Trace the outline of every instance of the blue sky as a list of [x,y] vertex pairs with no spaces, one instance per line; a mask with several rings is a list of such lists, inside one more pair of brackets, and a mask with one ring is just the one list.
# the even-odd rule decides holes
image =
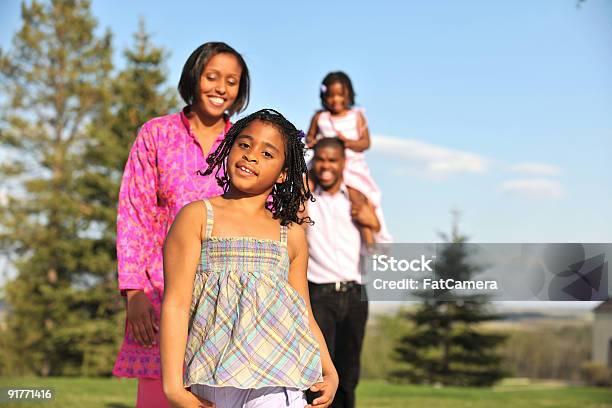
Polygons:
[[[121,65],[121,50],[130,44],[140,16],[144,18],[154,42],[172,52],[168,65],[170,85],[176,85],[185,59],[201,43],[213,40],[226,41],[244,55],[252,75],[252,98],[248,112],[264,107],[277,108],[303,129],[318,106],[318,89],[322,77],[331,70],[344,70],[352,77],[359,105],[365,107],[374,146],[367,154],[370,167],[383,192],[383,205],[391,231],[399,242],[438,241],[437,231],[450,229],[452,207],[462,211],[461,228],[476,242],[612,242],[612,164],[612,0],[589,0],[578,9],[574,0],[433,2],[413,1],[205,2],[133,1],[93,0],[93,11],[101,27],[113,30],[117,66]],[[2,2],[0,9],[0,45],[6,50],[14,31],[20,26],[18,2]]]

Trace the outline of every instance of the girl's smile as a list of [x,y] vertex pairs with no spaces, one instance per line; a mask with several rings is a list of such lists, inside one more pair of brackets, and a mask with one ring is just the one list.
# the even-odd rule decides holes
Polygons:
[[236,166],[240,171],[240,172],[249,177],[258,175],[258,173],[256,169],[250,165],[249,165],[242,161],[239,161],[236,165]]
[[227,161],[228,174],[233,188],[246,193],[255,194],[260,194],[272,188],[274,184],[283,181],[285,176],[283,169],[285,162],[284,140],[276,126],[255,119],[237,137],[229,153]]

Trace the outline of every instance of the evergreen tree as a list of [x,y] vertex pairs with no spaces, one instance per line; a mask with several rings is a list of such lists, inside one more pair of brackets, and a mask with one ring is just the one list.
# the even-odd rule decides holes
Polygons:
[[103,290],[100,295],[113,300],[115,314],[113,319],[108,319],[110,337],[96,349],[95,373],[110,373],[123,336],[123,326],[125,315],[125,305],[118,294],[116,269],[117,261],[115,245],[118,194],[123,171],[132,144],[141,125],[148,120],[178,109],[176,93],[165,86],[167,76],[164,65],[168,55],[163,49],[152,45],[142,19],[138,30],[135,34],[132,48],[125,50],[126,66],[112,81],[110,103],[106,104],[92,124],[89,140],[84,155],[88,165],[86,170],[77,182],[78,192],[83,205],[87,208],[88,219],[96,225],[96,233],[87,237],[90,246],[95,249],[92,261],[105,276]]
[[[146,121],[178,109],[176,93],[165,86],[166,80],[165,61],[168,55],[163,49],[152,45],[143,21],[141,19],[138,30],[135,34],[133,48],[125,50],[126,67],[113,79],[111,103],[107,104],[93,123],[89,141],[84,156],[89,165],[78,181],[78,191],[90,214],[90,217],[96,224],[100,233],[91,239],[97,245],[103,247],[108,258],[104,260],[104,270],[116,272],[116,255],[115,246],[118,193],[125,164],[132,144],[141,125]],[[116,288],[116,273],[112,279],[112,283]]]
[[[83,180],[85,189],[90,187],[91,191],[85,191],[88,203],[95,207],[96,218],[105,224],[104,230],[114,239],[118,191],[125,164],[132,144],[140,126],[148,120],[178,110],[177,93],[166,86],[167,71],[164,64],[169,55],[163,48],[155,47],[151,42],[150,35],[146,30],[144,20],[140,19],[138,31],[134,35],[133,47],[124,51],[126,66],[112,82],[112,102],[102,113],[94,125],[95,131],[88,147],[86,155],[90,167],[87,176]],[[97,211],[107,211],[102,214]]]
[[0,52],[0,64],[6,108],[1,118],[0,138],[6,160],[0,169],[4,181],[13,191],[1,207],[0,240],[4,254],[10,256],[18,275],[6,284],[5,295],[8,305],[7,326],[2,336],[4,349],[19,355],[24,367],[10,367],[13,373],[100,375],[110,373],[123,332],[123,305],[116,288],[115,220],[119,184],[129,150],[140,125],[147,120],[177,109],[177,100],[174,92],[164,87],[166,75],[164,63],[168,55],[164,50],[153,46],[141,20],[133,48],[125,51],[126,66],[114,79],[110,79],[111,59],[110,32],[97,39],[94,34],[96,23],[91,14],[89,1],[55,1],[45,5],[33,0],[30,6],[22,5],[23,26],[14,39],[11,53]]
[[[464,386],[489,386],[503,377],[498,346],[506,339],[504,335],[488,333],[478,327],[479,323],[496,319],[501,316],[489,312],[486,295],[458,295],[447,289],[439,289],[428,295],[423,293],[424,300],[415,310],[406,313],[406,318],[413,324],[413,329],[406,335],[401,338],[395,349],[398,361],[403,367],[392,374],[395,379],[418,383]],[[468,280],[481,271],[479,266],[470,264],[468,259],[469,253],[465,245],[467,238],[459,233],[455,222],[451,237],[442,236],[448,242],[438,254],[435,269],[436,279]]]
[[85,237],[96,229],[88,217],[88,207],[78,199],[77,181],[88,165],[83,154],[89,137],[87,129],[108,99],[108,78],[111,71],[111,37],[109,31],[100,37],[95,34],[96,23],[87,0],[54,0],[44,3],[34,0],[29,4],[21,3],[22,28],[14,35],[11,52],[0,51],[0,76],[3,90],[0,135],[5,160],[0,169],[2,182],[11,182],[10,193],[0,209],[0,240],[3,252],[11,256],[17,275],[6,284],[5,293],[8,309],[6,320],[7,335],[11,337],[7,342],[23,364],[22,371],[42,375],[79,374],[95,355],[95,346],[108,340],[109,325],[103,323],[115,313],[109,299],[102,295],[105,290],[103,283],[109,271],[100,269],[95,257],[98,250]]

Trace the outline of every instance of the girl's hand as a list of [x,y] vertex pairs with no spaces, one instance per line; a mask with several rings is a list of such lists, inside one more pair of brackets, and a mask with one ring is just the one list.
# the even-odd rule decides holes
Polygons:
[[340,132],[338,131],[336,131],[338,139],[342,140],[346,145],[347,140],[348,141],[350,140]]
[[170,404],[174,408],[214,408],[217,406],[215,404],[207,400],[200,398],[191,392],[183,388],[175,393],[169,394],[165,394]]
[[317,124],[320,116],[321,115],[321,111],[320,111],[315,114],[311,120],[311,122],[305,140],[306,147],[311,148],[316,144],[316,136],[318,128]]
[[351,216],[353,221],[359,225],[363,227],[371,228],[375,232],[379,232],[381,227],[380,223],[374,209],[370,204],[366,202],[367,203],[353,203],[351,207]]
[[316,139],[313,137],[309,137],[309,135],[307,135],[305,141],[305,147],[308,148],[313,148],[316,143]]
[[150,347],[155,344],[156,334],[159,328],[154,308],[148,298],[142,290],[127,290],[127,315],[128,329],[138,343],[144,347]]
[[336,392],[338,387],[339,380],[338,375],[334,372],[333,374],[323,375],[323,382],[317,383],[310,387],[310,391],[314,392],[318,392],[322,393],[318,397],[314,399],[311,405],[307,405],[307,408],[326,408],[330,406],[333,401]]

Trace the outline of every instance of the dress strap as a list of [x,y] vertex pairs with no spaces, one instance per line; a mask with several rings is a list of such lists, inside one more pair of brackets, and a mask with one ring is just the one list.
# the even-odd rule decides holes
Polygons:
[[212,206],[209,200],[205,199],[203,201],[206,207],[207,211],[206,232],[206,237],[205,235],[206,240],[211,238],[214,221],[214,214]]
[[287,229],[288,227],[284,225],[281,225],[281,242],[286,244],[287,242]]

